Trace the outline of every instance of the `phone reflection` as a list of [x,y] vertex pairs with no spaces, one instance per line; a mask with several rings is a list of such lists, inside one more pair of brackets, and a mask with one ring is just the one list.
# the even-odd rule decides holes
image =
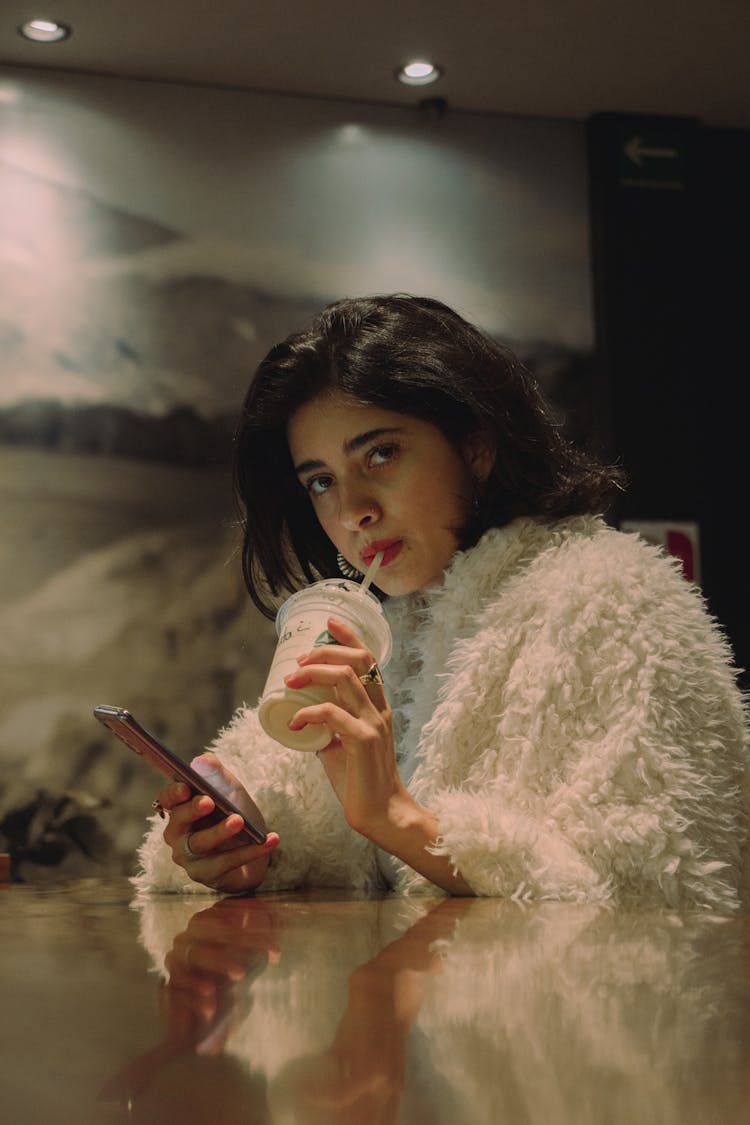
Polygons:
[[122,1110],[122,1120],[158,1125],[162,1122],[205,1123],[220,1110],[226,1120],[270,1121],[267,1108],[265,1075],[225,1050],[233,1028],[251,1018],[252,984],[278,958],[281,923],[273,907],[262,899],[224,899],[193,914],[175,938],[164,960],[164,976],[159,989],[159,1006],[164,1030],[160,1041],[126,1066],[104,1086],[99,1101]]

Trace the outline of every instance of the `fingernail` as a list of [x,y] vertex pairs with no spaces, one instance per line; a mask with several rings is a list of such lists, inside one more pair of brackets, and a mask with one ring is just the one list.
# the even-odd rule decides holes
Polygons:
[[302,673],[292,673],[284,677],[284,681],[287,686],[294,689],[303,687],[311,682],[309,675],[306,675]]
[[280,841],[280,837],[275,833],[269,833],[263,845],[264,850],[268,850],[269,851],[275,849],[278,845]]

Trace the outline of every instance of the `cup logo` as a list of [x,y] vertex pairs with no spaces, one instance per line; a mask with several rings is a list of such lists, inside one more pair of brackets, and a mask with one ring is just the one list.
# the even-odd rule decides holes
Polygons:
[[319,647],[325,645],[336,645],[340,644],[331,634],[327,628],[319,634],[314,641],[312,647]]

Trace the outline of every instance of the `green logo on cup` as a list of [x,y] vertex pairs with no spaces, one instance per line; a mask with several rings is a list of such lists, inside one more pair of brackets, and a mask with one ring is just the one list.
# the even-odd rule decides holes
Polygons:
[[327,628],[324,631],[320,633],[313,643],[313,647],[319,647],[323,645],[335,645],[340,644],[330,633]]

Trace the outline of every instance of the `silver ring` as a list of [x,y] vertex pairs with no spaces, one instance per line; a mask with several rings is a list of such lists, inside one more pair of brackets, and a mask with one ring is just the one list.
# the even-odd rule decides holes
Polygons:
[[385,683],[383,677],[377,662],[373,662],[373,663],[365,674],[358,677],[364,686],[375,685],[381,686]]
[[185,836],[183,843],[183,850],[185,854],[189,859],[196,860],[203,858],[200,854],[193,852],[189,844],[190,838],[190,834]]
[[165,818],[165,810],[157,798],[152,803],[152,808],[157,812],[159,816],[163,819]]

